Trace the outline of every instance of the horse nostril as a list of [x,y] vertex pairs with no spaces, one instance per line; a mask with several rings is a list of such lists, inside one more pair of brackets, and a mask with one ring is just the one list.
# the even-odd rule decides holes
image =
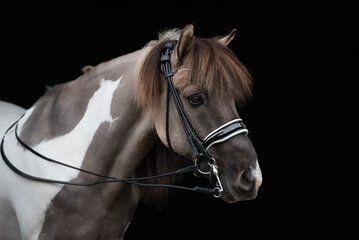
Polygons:
[[244,171],[241,175],[239,181],[239,185],[243,190],[248,191],[252,189],[254,185],[255,179],[250,172],[246,171]]

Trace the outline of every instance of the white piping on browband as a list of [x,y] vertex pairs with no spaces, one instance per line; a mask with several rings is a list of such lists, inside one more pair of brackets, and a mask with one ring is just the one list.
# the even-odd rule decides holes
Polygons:
[[203,141],[206,141],[209,137],[220,129],[225,127],[233,123],[233,122],[242,121],[242,119],[235,119],[231,121],[226,123],[226,124],[223,125],[213,131],[206,136]]

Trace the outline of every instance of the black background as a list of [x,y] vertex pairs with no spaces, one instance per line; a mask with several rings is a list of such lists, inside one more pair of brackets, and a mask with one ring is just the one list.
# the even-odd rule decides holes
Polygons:
[[238,29],[237,36],[229,46],[254,76],[254,98],[240,113],[249,129],[249,135],[257,151],[264,180],[257,199],[230,205],[206,195],[179,191],[164,211],[160,211],[141,202],[124,239],[137,239],[145,236],[156,239],[216,239],[239,239],[243,237],[255,238],[259,236],[285,238],[330,235],[347,233],[336,224],[343,222],[344,209],[353,194],[345,188],[351,180],[343,174],[353,164],[346,155],[349,145],[338,145],[349,141],[341,133],[347,126],[351,117],[348,110],[353,110],[355,82],[358,78],[358,63],[355,15],[347,11],[324,11],[230,8],[213,5],[204,6],[188,5],[178,6],[174,5],[167,8],[139,8],[135,6],[105,5],[87,5],[79,6],[8,6],[1,9],[1,82],[0,99],[28,108],[45,93],[45,87],[72,80],[81,74],[81,68],[87,65],[94,65],[141,48],[149,41],[157,38],[157,32],[174,27],[181,28],[190,23],[194,23],[196,36],[207,37],[227,34],[234,28]]

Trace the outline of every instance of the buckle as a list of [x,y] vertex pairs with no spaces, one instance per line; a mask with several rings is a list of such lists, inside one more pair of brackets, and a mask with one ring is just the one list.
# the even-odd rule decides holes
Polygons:
[[169,49],[173,49],[176,44],[177,44],[177,40],[169,40],[171,41],[167,41],[162,47],[162,50]]

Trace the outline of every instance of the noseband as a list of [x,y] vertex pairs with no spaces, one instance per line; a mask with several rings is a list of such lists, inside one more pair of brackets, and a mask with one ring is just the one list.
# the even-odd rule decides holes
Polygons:
[[[172,72],[171,67],[171,55],[176,45],[177,41],[176,40],[172,40],[165,43],[162,48],[162,54],[160,60],[161,71],[164,73],[167,85],[166,106],[166,136],[168,145],[171,150],[174,151],[171,144],[169,133],[169,115],[170,93],[171,91],[180,121],[186,135],[187,140],[195,157],[194,163],[197,167],[196,174],[200,173],[201,174],[214,176],[216,180],[216,186],[214,189],[214,197],[219,197],[223,191],[223,188],[218,173],[218,167],[214,158],[209,154],[208,149],[215,144],[224,142],[237,135],[243,133],[247,134],[248,130],[241,119],[236,119],[224,124],[209,134],[202,140],[201,138],[195,129],[186,112],[173,82],[173,77],[176,73]],[[206,162],[210,168],[209,170],[202,170],[201,165],[202,162]]]
[[[223,188],[218,173],[218,167],[215,160],[208,152],[209,148],[218,143],[222,143],[235,136],[243,133],[247,134],[248,130],[241,119],[235,119],[221,126],[209,134],[202,140],[192,124],[185,110],[182,102],[174,85],[173,78],[174,74],[171,69],[170,57],[177,41],[167,41],[162,48],[162,55],[160,59],[161,70],[164,74],[167,84],[166,109],[166,136],[168,145],[171,150],[175,152],[172,147],[169,134],[169,100],[171,91],[180,121],[186,135],[187,140],[195,156],[194,165],[185,167],[172,172],[146,177],[122,179],[93,172],[80,168],[75,167],[47,157],[36,151],[24,142],[19,136],[17,132],[18,124],[21,117],[7,129],[0,143],[0,150],[2,158],[9,168],[17,174],[25,178],[36,181],[76,186],[91,186],[99,184],[119,182],[149,187],[167,187],[209,194],[213,195],[218,198],[223,191]],[[19,144],[29,151],[33,154],[46,161],[79,171],[84,173],[102,178],[101,180],[90,182],[75,182],[63,181],[54,179],[42,178],[25,173],[14,166],[5,154],[4,144],[6,137],[13,133],[13,131]],[[213,189],[200,187],[187,187],[165,184],[152,184],[140,182],[141,181],[163,177],[173,175],[182,174],[187,172],[193,172],[196,176],[205,175],[209,175],[211,181],[213,177],[217,184]]]

